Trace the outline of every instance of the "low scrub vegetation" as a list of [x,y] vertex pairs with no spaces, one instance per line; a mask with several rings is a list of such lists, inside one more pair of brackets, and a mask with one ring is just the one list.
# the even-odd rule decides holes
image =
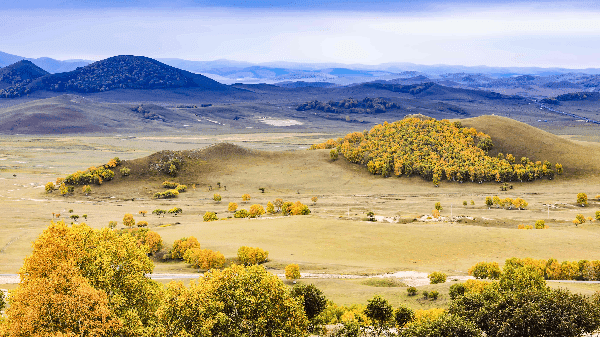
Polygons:
[[268,252],[261,249],[257,247],[251,247],[243,246],[238,249],[237,255],[238,261],[242,264],[247,266],[250,265],[254,265],[263,263],[268,260]]

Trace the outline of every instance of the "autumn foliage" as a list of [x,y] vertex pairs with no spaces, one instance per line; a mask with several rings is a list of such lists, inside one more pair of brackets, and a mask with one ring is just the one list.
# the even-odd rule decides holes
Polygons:
[[550,162],[533,162],[523,157],[520,162],[515,162],[513,155],[506,155],[508,159],[488,156],[487,152],[494,146],[489,136],[474,129],[462,127],[459,123],[453,123],[446,120],[407,118],[393,123],[384,123],[373,127],[370,131],[350,133],[336,141],[330,140],[324,143],[313,145],[310,149],[338,148],[343,156],[350,162],[366,165],[370,173],[386,176],[418,175],[428,180],[437,181],[445,180],[462,182],[467,181],[477,182],[490,181],[530,181],[544,177],[552,178],[554,173]]
[[200,248],[200,245],[198,241],[194,236],[185,237],[175,241],[171,250],[171,259],[183,259],[185,254],[188,249],[196,248]]
[[223,254],[217,251],[213,251],[208,249],[192,248],[186,251],[184,255],[184,260],[188,263],[192,265],[193,267],[206,270],[214,268],[222,268],[225,263],[225,258]]
[[257,247],[251,247],[243,246],[238,249],[237,257],[240,263],[244,265],[253,265],[262,263],[267,261],[268,257],[268,252],[261,249]]

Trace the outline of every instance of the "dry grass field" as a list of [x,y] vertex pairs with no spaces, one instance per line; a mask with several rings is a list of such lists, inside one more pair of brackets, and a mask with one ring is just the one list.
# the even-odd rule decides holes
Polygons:
[[[559,260],[600,259],[600,222],[588,222],[577,227],[571,223],[578,212],[591,217],[600,207],[600,201],[593,198],[600,193],[599,144],[568,140],[506,119],[484,117],[462,122],[492,135],[500,151],[564,164],[566,174],[555,179],[527,183],[513,182],[513,189],[501,192],[497,183],[453,183],[444,181],[438,188],[418,177],[403,178],[372,176],[364,168],[344,160],[330,161],[328,150],[307,151],[309,145],[340,136],[336,134],[299,134],[289,133],[180,136],[147,135],[98,137],[6,136],[0,139],[0,199],[4,220],[0,230],[0,273],[16,273],[31,250],[31,243],[52,220],[52,213],[59,213],[66,221],[71,214],[87,215],[86,223],[95,228],[105,227],[111,220],[122,222],[124,213],[132,213],[136,220],[147,220],[150,228],[160,234],[168,246],[181,237],[196,236],[203,247],[221,251],[229,261],[234,261],[239,246],[257,246],[269,251],[268,269],[280,274],[287,263],[299,263],[302,272],[337,274],[371,275],[397,271],[444,272],[450,275],[466,275],[469,267],[480,261],[503,261],[509,257],[555,258]],[[321,279],[300,280],[315,283],[333,301],[340,304],[364,303],[375,294],[382,294],[395,305],[403,301],[416,308],[442,307],[448,300],[447,291],[452,282],[418,288],[441,291],[441,298],[434,302],[406,296],[406,287],[380,287],[364,284],[364,279]],[[133,170],[130,177],[121,177],[117,170],[114,180],[92,188],[92,193],[87,197],[77,188],[74,196],[62,197],[56,192],[45,194],[44,184],[73,172],[105,163],[117,155]],[[220,218],[232,217],[226,206],[233,201],[246,210],[254,203],[263,205],[277,198],[302,202],[310,207],[312,215],[287,217],[276,216],[253,219],[228,219],[204,223],[201,216],[207,211],[215,211]],[[182,151],[200,149],[212,144],[225,142],[241,146],[221,144],[196,153],[195,159],[186,162],[176,178],[146,170],[151,161],[147,156],[162,150]],[[529,204],[526,210],[489,209],[484,202],[486,196],[524,198]],[[171,200],[155,200],[152,196],[166,179],[188,185],[188,191]],[[451,222],[414,221],[431,213],[437,201],[443,205],[442,216],[465,216],[462,220]],[[184,263],[156,262],[156,273],[195,272]],[[150,214],[155,208],[168,209],[181,206],[182,215],[160,217]],[[559,284],[586,294],[600,289],[597,284]],[[550,228],[545,230],[517,230],[519,224],[530,225],[542,218]],[[370,210],[379,216],[400,219],[398,223],[363,221]],[[587,193],[591,204],[585,209],[574,204],[578,192]],[[211,199],[214,193],[221,193],[222,201],[217,203]],[[251,201],[243,202],[240,197],[245,193],[251,194]],[[143,210],[149,213],[144,217],[138,213]],[[318,196],[316,204],[309,199]]]

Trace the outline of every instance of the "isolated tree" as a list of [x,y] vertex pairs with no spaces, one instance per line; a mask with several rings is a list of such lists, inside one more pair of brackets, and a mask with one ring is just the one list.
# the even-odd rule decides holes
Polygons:
[[120,172],[122,176],[129,176],[131,172],[130,168],[124,167],[120,169]]
[[282,211],[282,207],[284,203],[283,199],[277,198],[273,203],[276,208],[276,212],[278,212]]
[[252,265],[263,263],[268,260],[268,251],[265,251],[257,247],[253,247],[243,246],[238,249],[237,256],[240,263],[247,266]]
[[558,164],[555,164],[556,173],[560,175],[563,173],[563,168],[561,164],[557,163]]
[[468,203],[465,199],[463,202],[463,206],[467,206],[468,204]]
[[430,281],[431,284],[445,283],[446,281],[447,276],[445,273],[439,272],[432,272],[432,273],[428,275],[428,277]]
[[575,220],[573,221],[576,225],[585,223],[586,222],[586,218],[581,214],[577,214]]
[[162,215],[166,214],[166,210],[160,209],[156,209],[152,211],[152,214],[155,214],[160,217],[160,215]]
[[258,217],[265,214],[265,210],[264,209],[261,205],[257,204],[255,204],[251,206],[249,210],[249,216],[252,218]]
[[244,209],[239,209],[241,210],[237,210],[234,214],[234,218],[245,218],[249,217],[249,213],[248,211]]
[[220,203],[222,199],[220,194],[216,193],[213,196],[213,200],[218,203]]
[[142,210],[138,212],[140,213],[138,214],[141,214],[144,218],[145,216],[147,213],[147,211],[146,210]]
[[131,214],[128,213],[124,215],[123,221],[123,225],[127,227],[131,228],[135,225],[135,221],[132,214]]
[[516,199],[512,201],[512,203],[516,209],[522,210],[525,209],[528,205],[528,203],[524,200],[520,198],[516,198]]
[[115,227],[118,225],[117,221],[109,221],[108,227],[111,229],[117,228]]
[[584,193],[578,193],[577,196],[577,204],[579,204],[583,207],[588,205],[588,198],[586,194]]
[[492,198],[488,196],[487,198],[486,196],[485,203],[487,207],[488,205],[488,208],[492,208],[490,207],[493,206],[494,203]]
[[148,222],[146,221],[138,221],[137,223],[137,227],[139,228],[143,227],[147,227],[148,226]]
[[183,259],[185,252],[189,249],[196,248],[200,248],[200,245],[198,241],[193,235],[189,237],[184,237],[180,239],[175,241],[171,249],[171,259]]
[[251,198],[249,194],[243,194],[242,196],[242,200],[246,202],[250,200],[250,198]]
[[295,280],[300,278],[300,270],[298,265],[296,264],[290,264],[285,267],[285,275],[286,279],[291,280]]
[[238,206],[237,203],[233,202],[229,202],[228,207],[228,211],[230,212],[234,212],[236,211]]
[[600,211],[596,211],[595,216],[595,220],[600,221]]
[[48,193],[50,193],[54,191],[55,190],[55,186],[53,182],[48,182],[45,186],[45,191]]
[[203,220],[206,222],[214,221],[218,220],[216,213],[214,212],[207,211],[203,216]]
[[384,330],[388,328],[391,325],[393,317],[393,309],[391,305],[383,298],[377,295],[368,301],[368,303],[364,313],[369,319],[373,321],[375,330],[378,336],[380,336]]
[[77,221],[79,217],[79,215],[76,215],[74,214],[69,217],[75,221]]
[[318,197],[317,196],[313,196],[312,198],[311,196],[311,200],[313,203],[314,204],[318,201]]
[[440,202],[436,202],[435,205],[435,209],[439,211],[442,211],[443,209],[443,207],[442,207]]

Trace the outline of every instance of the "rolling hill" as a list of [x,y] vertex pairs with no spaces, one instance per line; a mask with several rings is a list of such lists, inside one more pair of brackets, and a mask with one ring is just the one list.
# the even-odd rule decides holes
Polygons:
[[4,97],[10,98],[22,96],[40,90],[60,92],[68,92],[87,93],[108,91],[118,89],[150,89],[183,88],[202,88],[208,90],[226,90],[228,87],[202,75],[192,73],[169,66],[150,58],[137,56],[121,55],[102,60],[69,72],[45,75],[23,86],[12,86],[5,89]]
[[27,60],[22,60],[6,67],[0,69],[0,97],[12,96],[11,89],[15,91],[18,91],[20,87],[23,87],[31,83],[35,80],[49,74],[49,73]]

